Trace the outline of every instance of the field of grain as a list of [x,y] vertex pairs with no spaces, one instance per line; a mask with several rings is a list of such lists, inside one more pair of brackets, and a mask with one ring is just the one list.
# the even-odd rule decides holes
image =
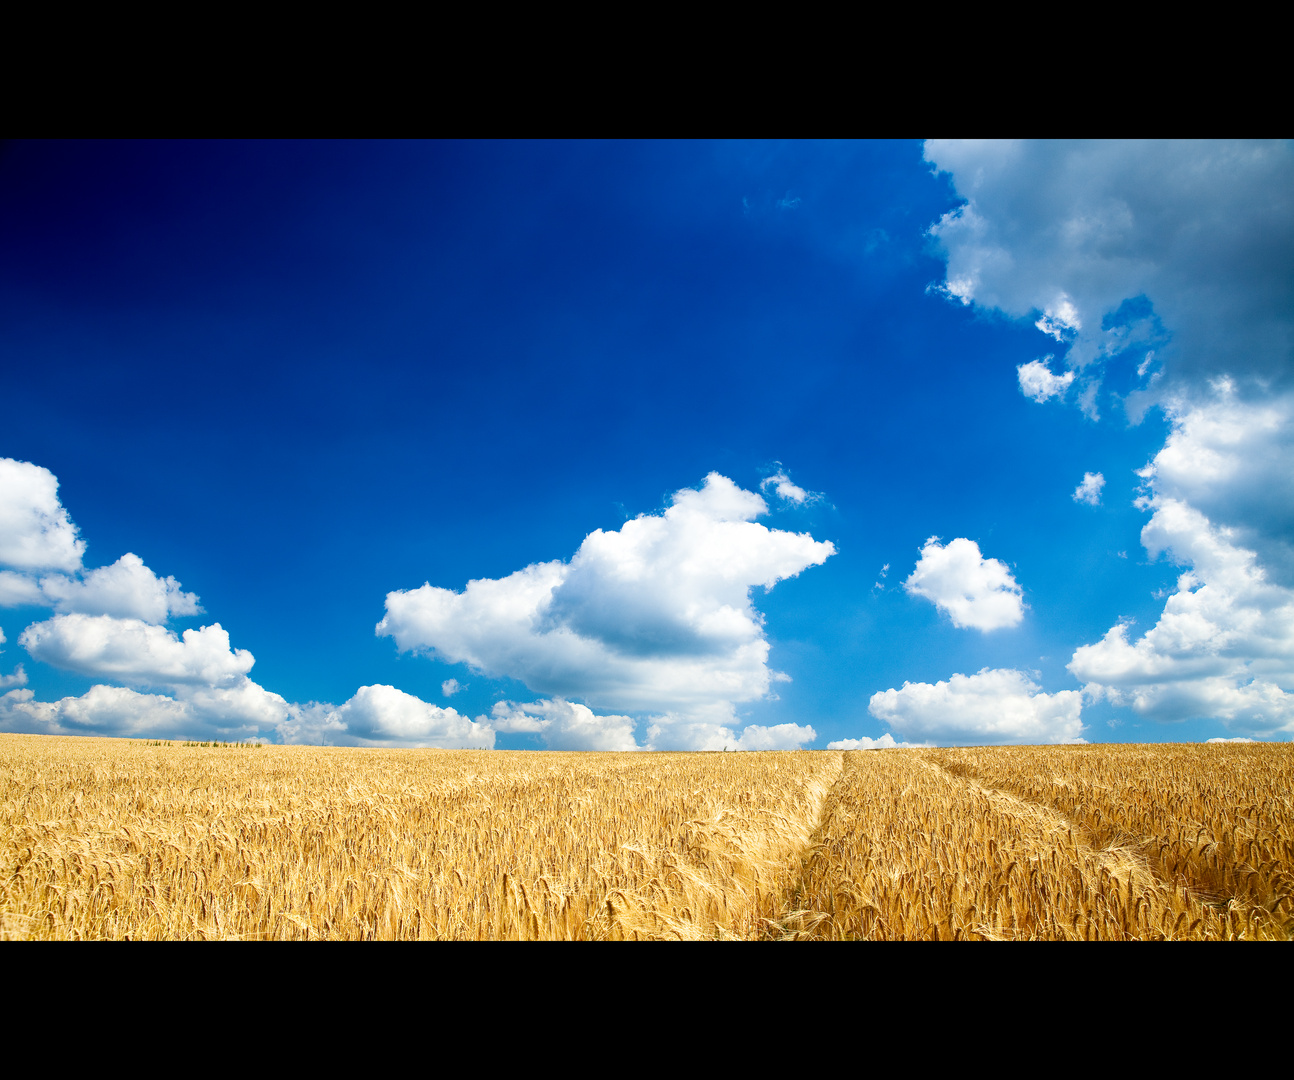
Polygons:
[[672,754],[555,753],[222,746],[0,734],[0,939],[833,939],[1288,939],[1294,931],[1294,748],[1289,744],[1032,747],[889,751]]

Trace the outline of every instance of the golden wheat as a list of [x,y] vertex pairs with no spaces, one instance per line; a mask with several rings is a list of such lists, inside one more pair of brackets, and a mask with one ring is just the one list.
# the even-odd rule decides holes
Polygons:
[[557,753],[261,747],[0,735],[0,938],[513,939],[978,939],[1289,938],[1294,892],[1290,746],[1118,746],[722,754]]
[[788,860],[807,842],[840,761],[840,754],[597,754],[266,747],[252,753],[174,744],[146,745],[115,740],[0,735],[0,933],[9,938],[375,938],[555,939],[755,936],[763,919],[776,914]]
[[[1288,768],[1294,757],[1287,746],[1265,747],[1239,758],[1246,767],[1220,771],[1218,747],[1111,747],[1107,746],[917,751],[850,754],[778,923],[783,936],[796,938],[1175,939],[1288,938],[1290,926],[1277,909],[1207,889],[1206,875],[1165,872],[1188,865],[1172,857],[1171,837],[1206,835],[1210,826],[1188,816],[1193,809],[1231,822],[1235,812],[1226,797],[1250,799],[1268,809],[1257,850],[1268,857],[1263,882],[1290,882],[1290,830],[1279,809],[1288,806]],[[1226,831],[1226,847],[1210,840],[1207,866],[1221,881],[1252,881],[1228,859],[1239,849]],[[1167,834],[1150,831],[1169,819],[1152,811],[1156,799],[1179,810]],[[1115,814],[1119,829],[1091,828]],[[1105,778],[1104,783],[1081,780],[1086,771]],[[1043,796],[1077,789],[1074,799]],[[1018,777],[1047,777],[1047,787]]]

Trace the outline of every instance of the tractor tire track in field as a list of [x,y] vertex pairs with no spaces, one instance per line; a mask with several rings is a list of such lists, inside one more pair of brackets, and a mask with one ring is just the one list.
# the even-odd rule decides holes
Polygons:
[[775,915],[789,874],[798,866],[800,854],[807,848],[821,819],[829,794],[842,772],[844,753],[813,754],[817,762],[794,801],[779,811],[768,808],[757,810],[739,804],[719,807],[714,816],[690,821],[687,857],[668,858],[640,891],[616,890],[607,898],[608,914],[618,936],[640,939],[748,939],[760,937],[771,916]]
[[[1057,805],[1037,796],[1037,789],[1002,777],[989,777],[964,760],[949,762],[928,760],[923,763],[975,787],[997,805],[1043,821],[1051,821],[1071,835],[1080,848],[1104,863],[1111,878],[1126,883],[1131,873],[1150,883],[1147,888],[1181,893],[1185,901],[1201,915],[1210,912],[1225,916],[1229,925],[1263,923],[1268,936],[1292,936],[1294,921],[1280,910],[1281,906],[1293,907],[1288,899],[1246,896],[1226,887],[1227,878],[1245,880],[1255,872],[1253,867],[1218,867],[1221,846],[1212,837],[1214,827],[1194,819],[1181,824],[1182,833],[1211,841],[1200,846],[1213,858],[1212,874],[1207,865],[1187,858],[1171,860],[1164,855],[1171,847],[1163,837],[1145,834],[1095,807],[1074,807],[1075,816],[1067,816]],[[1286,889],[1284,896],[1289,897],[1294,889]]]
[[848,753],[840,778],[828,794],[821,818],[786,892],[779,915],[767,921],[766,937],[789,939],[1129,939],[1274,937],[1275,925],[1238,906],[1213,907],[1188,888],[1163,880],[1140,850],[1124,844],[1095,845],[1085,829],[1060,812],[941,765],[929,750]]

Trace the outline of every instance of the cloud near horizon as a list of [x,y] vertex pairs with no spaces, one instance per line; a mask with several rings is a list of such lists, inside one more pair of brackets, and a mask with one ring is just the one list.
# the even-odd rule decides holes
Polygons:
[[647,738],[651,747],[716,747],[765,738],[758,730],[734,734],[735,704],[765,697],[778,674],[770,670],[762,617],[751,604],[750,589],[772,586],[828,559],[836,548],[811,536],[770,529],[753,520],[769,511],[764,499],[711,472],[701,488],[676,491],[667,510],[628,521],[619,530],[590,532],[570,561],[533,564],[502,579],[472,579],[462,592],[431,586],[389,593],[377,634],[393,637],[399,650],[423,652],[489,676],[513,678],[550,700],[581,699],[593,708],[653,714]]
[[905,737],[924,737],[942,745],[955,744],[984,745],[1010,743],[1051,744],[1081,742],[1084,728],[1081,719],[1082,697],[1080,690],[1045,693],[1021,670],[984,668],[974,675],[955,674],[948,680],[933,684],[904,682],[903,687],[873,694],[867,711]]
[[1125,623],[1114,625],[1100,642],[1077,648],[1068,667],[1091,697],[1130,706],[1137,714],[1166,722],[1210,716],[1252,735],[1294,731],[1294,694],[1282,688],[1294,686],[1294,591],[1272,582],[1252,552],[1235,544],[1230,531],[1213,525],[1202,513],[1184,502],[1156,495],[1147,501],[1154,514],[1142,532],[1142,542],[1151,557],[1164,556],[1191,569],[1182,574],[1156,625],[1132,643]]
[[878,738],[864,737],[853,739],[836,740],[828,743],[827,749],[851,751],[856,750],[876,750],[898,748],[921,748],[933,746],[930,742],[919,743],[897,742],[891,734],[887,733]]

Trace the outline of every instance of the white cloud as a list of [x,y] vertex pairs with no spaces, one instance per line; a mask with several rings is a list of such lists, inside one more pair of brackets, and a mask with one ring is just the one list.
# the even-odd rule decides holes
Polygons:
[[1112,627],[1100,642],[1077,648],[1068,667],[1092,696],[1132,707],[1139,714],[1161,720],[1212,718],[1254,733],[1294,730],[1294,671],[1294,590],[1272,582],[1252,551],[1239,546],[1232,530],[1213,525],[1200,511],[1182,501],[1155,494],[1144,503],[1155,512],[1142,531],[1142,543],[1152,558],[1163,555],[1186,567],[1155,626],[1133,643],[1123,622]]
[[918,748],[932,746],[931,742],[917,743],[897,742],[891,734],[887,733],[876,739],[866,736],[855,739],[846,739],[829,742],[827,748],[831,750],[876,750],[896,748]]
[[66,697],[54,702],[37,702],[30,690],[13,691],[0,697],[0,730],[46,734],[141,736],[164,738],[211,738],[238,740],[254,736],[258,728],[281,719],[288,711],[287,702],[245,679],[242,687],[231,690],[211,691],[185,687],[177,688],[177,696],[143,693],[122,687],[96,685],[79,697]]
[[250,670],[255,660],[247,650],[231,650],[229,635],[218,623],[184,631],[181,639],[168,629],[138,620],[74,614],[62,615],[27,627],[18,639],[33,658],[90,677],[104,677],[139,686],[201,685],[232,686]]
[[28,575],[11,571],[0,571],[0,607],[31,606],[46,606],[48,602],[41,590],[38,580]]
[[871,697],[868,712],[904,736],[929,738],[939,743],[986,744],[1014,743],[1045,744],[1079,742],[1083,729],[1081,718],[1082,692],[1062,691],[1048,695],[1022,671],[986,668],[974,675],[954,674],[947,682],[904,684],[902,689],[879,692]]
[[1101,473],[1085,472],[1082,482],[1076,488],[1072,495],[1073,500],[1094,507],[1100,505],[1102,490],[1105,484],[1105,479]]
[[1272,580],[1294,587],[1294,394],[1272,395],[1251,402],[1242,401],[1231,380],[1219,379],[1212,385],[1210,397],[1190,403],[1176,402],[1168,408],[1172,426],[1168,440],[1141,476],[1160,495],[1192,504],[1215,524],[1233,529],[1233,542],[1254,551]]
[[[95,685],[85,694],[49,702],[36,701],[30,689],[11,689],[0,698],[0,729],[58,734],[152,735],[157,737],[252,738],[260,731],[277,730],[286,741],[344,741],[352,744],[493,747],[494,729],[386,686],[363,687],[341,707],[315,703],[296,706],[247,677],[255,658],[246,650],[232,648],[228,633],[217,623],[178,635],[160,624],[172,616],[200,613],[197,595],[184,592],[174,577],[159,577],[131,552],[109,566],[87,571],[80,564],[85,546],[57,499],[57,479],[44,468],[5,459],[0,461],[0,562],[17,569],[0,571],[0,605],[30,604],[55,607],[57,616],[28,626],[17,639],[34,659],[92,678],[113,680],[128,686]],[[26,685],[27,677],[20,665],[13,675],[0,676],[0,689]]]
[[288,715],[274,727],[284,744],[333,745],[353,745],[357,740],[349,735],[346,724],[338,716],[337,707],[329,703],[310,702],[291,706]]
[[1022,621],[1024,608],[1019,587],[1008,568],[999,560],[982,558],[978,544],[966,538],[953,539],[946,547],[939,544],[937,536],[926,541],[914,570],[905,583],[908,593],[932,600],[941,612],[948,614],[955,626],[985,631],[1016,626]]
[[628,751],[642,749],[634,739],[635,720],[623,715],[595,715],[587,706],[558,699],[538,701],[519,705],[511,702],[499,702],[492,708],[492,720],[496,730],[504,732],[527,732],[540,734],[549,749],[564,750]]
[[[85,546],[57,497],[58,481],[48,469],[0,458],[0,562],[16,569],[0,571],[0,605],[49,605],[61,614],[27,627],[17,639],[34,659],[86,676],[114,680],[133,688],[96,684],[85,695],[40,703],[29,690],[11,690],[0,699],[0,726],[7,730],[122,735],[145,733],[175,737],[250,737],[260,728],[279,725],[296,707],[246,677],[255,660],[247,650],[232,650],[228,635],[218,623],[184,631],[182,637],[158,624],[173,616],[200,613],[197,595],[184,592],[174,577],[159,578],[136,554],[128,553],[109,566],[87,571],[81,561]],[[26,675],[20,665],[13,675],[0,677],[0,687],[26,684]],[[164,689],[168,693],[140,693],[137,688]]]
[[121,687],[97,685],[80,697],[66,697],[56,702],[38,702],[30,690],[14,690],[0,697],[0,729],[19,732],[250,740],[262,732],[276,731],[284,743],[492,749],[495,739],[494,727],[482,716],[475,722],[451,709],[440,708],[390,686],[364,686],[341,707],[318,703],[295,705],[244,677],[225,687],[175,685],[167,694],[143,693]]
[[202,612],[196,594],[183,592],[175,577],[158,578],[135,553],[128,553],[109,566],[85,572],[81,562],[86,546],[57,497],[58,479],[48,470],[39,466],[6,458],[0,460],[0,565],[12,568],[0,571],[0,606],[50,606],[59,612],[117,616],[161,623],[173,615],[190,615]]
[[1139,504],[1155,512],[1141,535],[1147,550],[1187,567],[1156,625],[1133,641],[1127,625],[1114,625],[1101,641],[1077,649],[1069,666],[1090,693],[1162,720],[1211,717],[1256,734],[1294,730],[1294,362],[1294,142],[929,143],[926,158],[951,173],[967,204],[932,229],[948,255],[948,293],[1016,317],[1035,317],[1041,330],[1070,345],[1065,360],[1072,369],[1092,368],[1078,401],[1094,417],[1100,366],[1126,353],[1144,384],[1124,400],[1134,422],[1153,404],[1162,405],[1173,427],[1164,447],[1142,474],[1149,493]]
[[774,726],[746,725],[739,736],[735,730],[735,716],[730,705],[724,703],[707,711],[696,711],[685,714],[667,714],[653,718],[647,730],[647,748],[655,750],[708,751],[786,750],[797,749],[816,739],[817,733],[811,726],[788,723]]
[[48,734],[77,734],[150,735],[156,737],[188,735],[195,731],[194,718],[181,702],[162,695],[142,694],[120,687],[97,685],[81,697],[67,697],[55,702],[37,702],[31,691],[14,691],[0,697],[0,726],[9,731]]
[[493,676],[508,676],[551,699],[581,699],[593,708],[658,713],[657,726],[677,732],[686,722],[721,731],[733,716],[733,704],[765,696],[775,675],[767,666],[769,646],[763,632],[763,619],[750,602],[750,588],[775,584],[825,560],[835,552],[834,546],[806,535],[768,529],[752,520],[768,510],[763,498],[712,472],[700,490],[681,489],[663,514],[638,516],[617,531],[589,533],[571,561],[534,564],[501,579],[472,580],[461,593],[427,584],[418,590],[390,592],[377,634],[393,636],[400,650],[426,650],[442,660]]
[[46,601],[61,613],[81,613],[141,619],[151,623],[163,623],[170,617],[198,614],[202,611],[195,593],[184,593],[174,577],[160,578],[149,569],[138,556],[128,552],[112,565],[83,573],[81,581],[61,575],[47,576],[40,581],[40,589]]
[[810,726],[791,723],[770,726],[750,725],[746,726],[732,748],[742,751],[795,750],[816,739],[818,733]]
[[1018,381],[1022,394],[1036,402],[1042,403],[1052,397],[1063,397],[1076,376],[1070,370],[1061,375],[1053,375],[1047,365],[1049,356],[1043,359],[1031,361],[1017,367]]
[[492,749],[496,735],[488,723],[475,723],[452,708],[441,708],[388,685],[362,686],[352,698],[336,710],[337,717],[352,737],[369,742],[393,745],[435,747],[449,749]]
[[1256,740],[1246,737],[1235,737],[1229,738],[1219,737],[1215,737],[1206,740],[1207,744],[1244,743],[1255,743]]
[[93,678],[108,678],[137,688],[164,689],[166,694],[142,693],[121,687],[97,685],[80,697],[66,697],[57,702],[11,701],[8,714],[0,714],[0,723],[20,723],[10,730],[126,735],[144,732],[167,733],[169,737],[243,738],[283,722],[296,707],[246,677],[255,661],[248,650],[232,650],[227,632],[218,624],[184,631],[181,638],[168,629],[138,620],[71,614],[30,625],[17,639],[34,659]]
[[74,572],[80,569],[86,543],[77,537],[77,530],[57,497],[58,481],[50,471],[37,465],[0,457],[0,565],[20,570],[53,569]]
[[925,158],[949,173],[967,205],[947,215],[930,231],[947,253],[947,292],[965,302],[1036,320],[1041,331],[1069,344],[1067,366],[1080,369],[1136,346],[1152,346],[1168,375],[1156,392],[1200,387],[1219,373],[1287,382],[1294,331],[1294,282],[1289,260],[1294,243],[1294,144],[1287,142],[1112,141],[1108,142],[964,142],[933,140],[926,144]]
[[451,678],[442,682],[441,686],[442,694],[447,697],[451,696],[465,688],[459,683],[457,679]]
[[388,685],[362,686],[352,698],[340,706],[317,702],[289,707],[289,714],[275,727],[283,742],[297,744],[371,746],[425,747],[448,749],[493,749],[496,729],[484,716],[473,721],[452,708],[439,707]]
[[788,502],[799,505],[821,501],[823,497],[821,493],[811,492],[795,484],[789,477],[784,470],[780,469],[776,473],[765,478],[760,484],[761,491],[768,492],[770,487],[778,497]]

